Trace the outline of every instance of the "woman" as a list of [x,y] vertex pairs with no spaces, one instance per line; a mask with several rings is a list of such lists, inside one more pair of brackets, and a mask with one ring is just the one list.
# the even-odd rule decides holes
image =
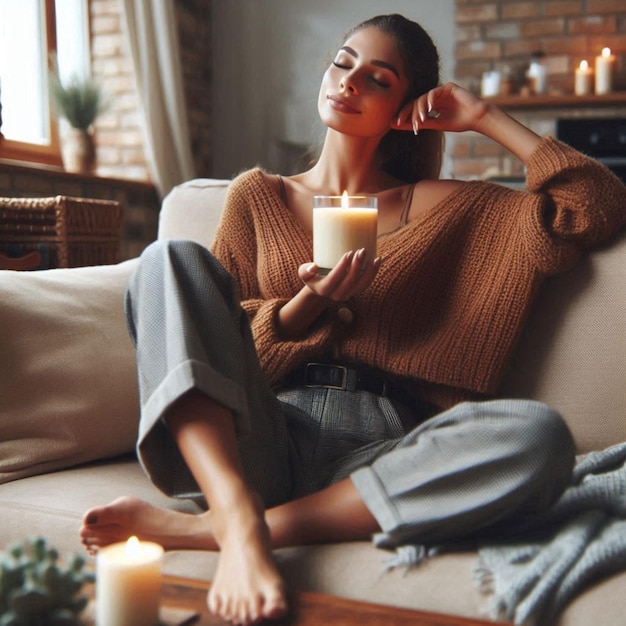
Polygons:
[[[564,421],[547,407],[537,402],[493,400],[515,340],[542,278],[572,266],[583,249],[612,235],[624,222],[623,185],[602,166],[551,139],[542,139],[495,107],[455,85],[439,86],[437,52],[428,35],[416,24],[396,15],[371,18],[351,31],[323,78],[317,109],[328,129],[319,161],[305,173],[283,179],[254,168],[233,181],[212,254],[191,242],[157,243],[147,249],[128,289],[128,322],[137,347],[142,407],[138,448],[142,464],[156,485],[173,496],[203,497],[210,508],[198,517],[155,508],[129,496],[86,512],[81,537],[91,550],[134,534],[172,548],[220,550],[220,559],[208,600],[211,611],[239,624],[282,617],[287,609],[284,585],[271,557],[271,549],[288,545],[365,539],[376,533],[377,546],[392,547],[408,541],[429,542],[462,537],[541,511],[556,500],[569,481],[575,448]],[[312,195],[339,195],[344,191],[379,196],[379,258],[368,258],[362,250],[348,251],[326,277],[311,263]],[[441,159],[441,131],[477,131],[506,147],[528,167],[529,194],[485,183],[437,180]]]

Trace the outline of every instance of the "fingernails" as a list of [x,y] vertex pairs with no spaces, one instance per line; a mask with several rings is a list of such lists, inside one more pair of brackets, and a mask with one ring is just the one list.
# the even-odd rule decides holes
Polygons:
[[402,125],[402,121],[401,117],[398,117],[397,122],[397,126],[401,126]]
[[413,129],[414,135],[418,136],[419,128],[417,120],[414,120],[413,123]]
[[317,271],[317,267],[315,263],[312,263],[308,265],[306,269],[308,273],[313,274]]

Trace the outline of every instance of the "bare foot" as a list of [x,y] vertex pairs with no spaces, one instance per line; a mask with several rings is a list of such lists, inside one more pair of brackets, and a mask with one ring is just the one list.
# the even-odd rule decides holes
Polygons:
[[167,550],[180,549],[195,549],[216,550],[218,547],[210,531],[209,513],[196,515],[158,508],[134,497],[120,497],[108,505],[93,508],[85,513],[80,531],[80,537],[83,544],[92,552],[98,548],[120,541],[126,541],[132,534],[143,540],[157,542]]
[[208,605],[211,612],[235,624],[249,625],[264,620],[275,620],[284,617],[287,612],[287,606],[285,586],[272,558],[269,529],[264,519],[262,507],[253,498],[251,503],[244,503],[231,511],[222,519],[213,518],[215,536],[220,548],[220,556],[217,570],[208,597]]
[[99,548],[135,535],[146,541],[155,541],[167,550],[180,549],[221,550],[218,565],[207,600],[209,608],[213,613],[235,624],[249,625],[265,619],[273,620],[283,618],[287,612],[286,592],[283,581],[273,561],[269,531],[260,502],[254,497],[244,499],[222,516],[210,512],[195,515],[158,508],[134,497],[121,497],[107,505],[93,508],[85,513],[80,531],[81,540],[91,553]]

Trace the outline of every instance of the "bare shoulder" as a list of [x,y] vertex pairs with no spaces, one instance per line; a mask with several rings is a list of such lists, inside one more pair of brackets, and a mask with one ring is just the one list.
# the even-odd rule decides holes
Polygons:
[[423,180],[416,184],[409,213],[409,222],[420,217],[434,209],[441,203],[453,194],[466,185],[466,182],[455,180]]

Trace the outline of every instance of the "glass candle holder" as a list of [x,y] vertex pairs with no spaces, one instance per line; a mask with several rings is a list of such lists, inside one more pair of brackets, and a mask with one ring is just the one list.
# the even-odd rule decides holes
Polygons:
[[319,273],[324,275],[331,271],[346,252],[364,249],[370,262],[376,257],[378,206],[376,196],[349,196],[345,193],[341,196],[314,196],[313,213],[313,260],[319,269]]

